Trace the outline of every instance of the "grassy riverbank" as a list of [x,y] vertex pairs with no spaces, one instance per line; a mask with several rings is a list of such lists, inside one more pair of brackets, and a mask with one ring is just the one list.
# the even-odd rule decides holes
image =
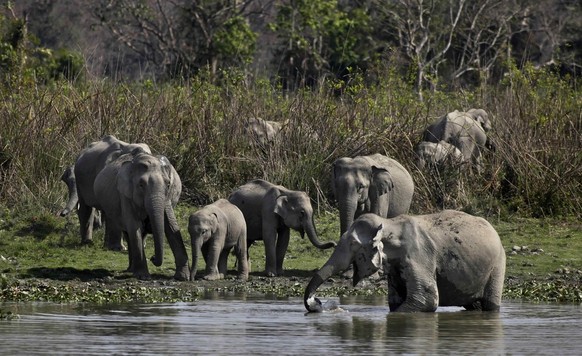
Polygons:
[[[49,214],[34,216],[3,216],[0,225],[0,302],[15,301],[93,302],[100,303],[192,301],[213,293],[262,294],[280,297],[301,296],[313,270],[322,267],[332,250],[320,251],[311,246],[310,242],[293,233],[284,266],[287,274],[283,277],[264,278],[264,251],[261,241],[251,248],[252,272],[247,283],[235,280],[234,255],[229,259],[229,268],[233,270],[224,281],[212,281],[179,282],[171,279],[173,272],[173,258],[169,248],[166,249],[164,265],[158,268],[150,264],[151,281],[139,281],[123,270],[127,267],[127,253],[106,251],[101,248],[103,232],[97,230],[94,245],[79,245],[76,217],[71,217],[69,221]],[[508,257],[504,298],[532,301],[552,301],[582,303],[582,225],[576,220],[548,220],[513,218],[506,221],[489,219],[499,232]],[[319,295],[386,294],[384,280],[366,280],[356,287],[351,287],[351,280],[336,276],[321,288]],[[335,240],[339,229],[336,213],[320,213],[316,222],[322,240]],[[184,227],[191,207],[179,206],[178,216]],[[190,252],[188,233],[183,232],[188,251]],[[152,254],[153,245],[148,244],[148,255]],[[199,260],[199,268],[203,268],[203,263]]]

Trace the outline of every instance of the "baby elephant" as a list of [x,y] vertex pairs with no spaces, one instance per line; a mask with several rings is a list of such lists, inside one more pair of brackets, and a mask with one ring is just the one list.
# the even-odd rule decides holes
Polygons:
[[419,169],[423,169],[426,167],[441,167],[448,164],[456,166],[464,162],[464,158],[460,150],[452,144],[441,140],[438,143],[425,141],[420,142],[416,147],[415,151],[417,160],[417,165]]
[[220,199],[190,215],[188,230],[191,237],[192,253],[192,264],[190,280],[194,281],[197,270],[198,256],[201,252],[206,263],[206,270],[203,278],[207,280],[223,279],[227,272],[227,261],[230,250],[234,247],[237,258],[239,278],[244,280],[248,279],[247,236],[246,224],[243,214],[235,205],[224,199]]

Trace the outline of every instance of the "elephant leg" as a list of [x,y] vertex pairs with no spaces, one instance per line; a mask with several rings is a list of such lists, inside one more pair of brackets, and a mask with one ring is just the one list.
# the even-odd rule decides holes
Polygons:
[[115,251],[123,251],[127,248],[122,244],[123,236],[122,232],[118,229],[114,228],[112,223],[105,223],[105,229],[104,248]]
[[228,267],[228,257],[232,248],[224,248],[220,254],[220,257],[218,263],[218,270],[221,275],[223,278],[227,275]]
[[188,280],[190,275],[188,263],[188,257],[182,236],[175,216],[172,208],[169,207],[165,209],[165,232],[175,260],[176,271],[174,277],[177,280]]
[[219,268],[219,261],[221,250],[219,245],[215,239],[210,241],[205,245],[208,245],[206,254],[207,256],[206,267],[204,279],[207,280],[216,280],[221,279]]
[[125,232],[122,233],[127,242],[128,250],[128,258],[129,262],[128,267],[126,270],[128,272],[133,272],[134,267],[133,262],[133,254],[135,253],[133,249],[133,245],[134,244],[130,243],[128,234]]
[[288,246],[290,238],[290,229],[286,228],[279,231],[276,246],[276,271],[278,276],[283,276],[283,265],[284,259]]
[[249,270],[249,266],[250,262],[248,258],[248,250],[246,244],[246,240],[244,236],[239,239],[239,243],[235,247],[235,253],[237,257],[238,269],[238,278],[244,280],[248,280]]
[[141,279],[149,279],[150,275],[148,269],[147,262],[143,245],[143,234],[141,229],[134,227],[129,230],[128,234],[128,238],[130,265],[131,271],[136,278]]
[[83,202],[80,201],[78,210],[77,210],[80,226],[81,243],[88,244],[92,243],[93,220],[94,218],[94,209]]
[[[505,271],[504,267],[501,268],[497,267],[494,268],[486,285],[484,289],[484,293],[483,297],[481,301],[481,307],[483,311],[499,311],[500,307],[503,288],[504,279]],[[502,264],[505,266],[505,263]]]
[[437,309],[439,301],[439,295],[436,280],[432,277],[435,273],[430,273],[426,270],[419,267],[417,263],[412,262],[407,269],[404,270],[403,278],[406,284],[406,296],[404,302],[395,310],[399,312],[433,312]]
[[265,265],[265,276],[272,277],[276,276],[276,248],[277,232],[274,228],[273,231],[267,234],[263,234],[264,243],[266,260]]

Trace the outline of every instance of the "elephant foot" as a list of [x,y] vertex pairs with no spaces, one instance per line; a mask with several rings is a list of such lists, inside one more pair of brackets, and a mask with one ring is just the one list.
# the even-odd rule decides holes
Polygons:
[[91,239],[83,239],[82,241],[81,239],[81,244],[84,245],[93,245],[93,240]]
[[248,274],[238,274],[237,277],[237,279],[244,281],[247,281],[248,279]]
[[215,280],[219,280],[224,278],[224,275],[220,273],[215,273],[217,274],[209,274],[203,277],[204,280],[212,281]]
[[121,252],[123,251],[127,251],[127,250],[126,246],[125,246],[121,244],[117,245],[104,245],[105,249],[113,251],[117,251]]
[[133,273],[134,277],[135,277],[140,280],[151,280],[151,276],[150,276],[149,272],[142,272],[144,271],[138,272],[134,271]]
[[[182,271],[176,271],[173,278],[176,280],[181,281],[188,281],[190,277],[190,273]],[[194,276],[192,276],[192,280],[194,280]]]
[[275,273],[271,271],[266,271],[265,274],[267,277],[276,277],[276,273]]

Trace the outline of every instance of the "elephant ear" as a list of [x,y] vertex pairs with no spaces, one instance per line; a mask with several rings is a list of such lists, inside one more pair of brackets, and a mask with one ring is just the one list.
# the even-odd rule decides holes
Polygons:
[[286,216],[288,212],[288,206],[287,208],[288,202],[288,197],[284,195],[279,195],[276,199],[274,210],[274,213],[285,219]]
[[376,228],[366,229],[367,231],[361,232],[356,229],[355,228],[352,234],[352,250],[354,254],[353,265],[354,272],[353,277],[353,285],[356,286],[360,280],[373,274],[381,268],[386,257],[383,250],[382,236],[383,224],[379,224]]
[[379,195],[385,194],[390,191],[394,188],[394,184],[391,176],[387,169],[372,166],[372,179],[377,190]]
[[220,228],[219,223],[218,215],[214,212],[213,211],[210,215],[212,227],[211,230],[212,233],[214,233]]
[[125,161],[121,166],[118,172],[117,177],[117,184],[118,190],[125,198],[132,199],[133,197],[133,193],[134,187],[131,179],[132,173],[132,166],[131,161]]

